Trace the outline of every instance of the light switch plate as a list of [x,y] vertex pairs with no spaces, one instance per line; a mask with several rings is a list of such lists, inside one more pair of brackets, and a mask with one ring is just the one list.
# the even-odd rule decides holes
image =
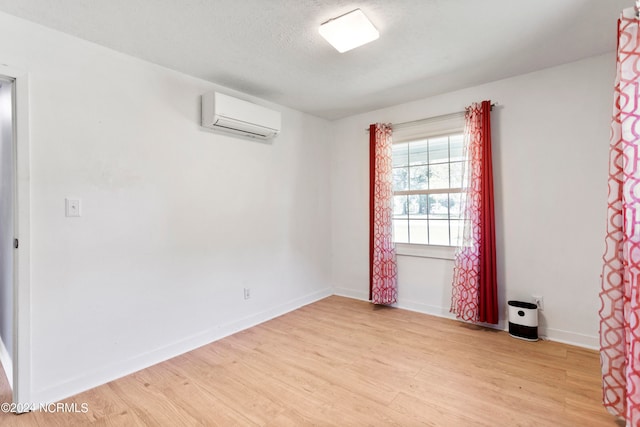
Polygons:
[[80,217],[81,215],[81,203],[80,199],[75,199],[67,198],[65,199],[66,205],[65,203],[66,211],[65,209],[66,217]]

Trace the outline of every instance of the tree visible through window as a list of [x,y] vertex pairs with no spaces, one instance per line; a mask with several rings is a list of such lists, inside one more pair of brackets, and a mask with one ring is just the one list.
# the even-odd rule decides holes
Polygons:
[[394,144],[393,148],[394,228],[394,239],[396,243],[426,244],[431,245],[456,246],[460,232],[463,161],[463,133],[427,138]]

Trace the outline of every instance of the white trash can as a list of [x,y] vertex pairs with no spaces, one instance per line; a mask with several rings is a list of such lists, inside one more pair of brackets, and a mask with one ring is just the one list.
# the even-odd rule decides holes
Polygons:
[[509,334],[513,337],[529,341],[538,341],[538,308],[536,304],[518,301],[508,301],[508,306]]

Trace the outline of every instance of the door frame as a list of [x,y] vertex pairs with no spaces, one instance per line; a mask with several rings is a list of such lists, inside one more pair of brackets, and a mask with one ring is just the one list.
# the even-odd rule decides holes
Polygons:
[[12,356],[13,384],[12,396],[14,403],[29,404],[32,396],[31,383],[31,340],[30,265],[30,160],[29,137],[29,112],[28,73],[0,63],[0,74],[14,80],[13,113],[13,128],[14,132],[13,143],[15,184],[14,191],[14,238],[18,239],[19,246],[14,253],[13,314],[13,352]]

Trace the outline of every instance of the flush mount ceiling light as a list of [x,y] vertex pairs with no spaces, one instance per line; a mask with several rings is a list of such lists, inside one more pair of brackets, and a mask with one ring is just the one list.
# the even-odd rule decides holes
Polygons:
[[363,12],[359,8],[321,24],[319,32],[332,46],[342,53],[370,42],[379,38],[379,33]]

